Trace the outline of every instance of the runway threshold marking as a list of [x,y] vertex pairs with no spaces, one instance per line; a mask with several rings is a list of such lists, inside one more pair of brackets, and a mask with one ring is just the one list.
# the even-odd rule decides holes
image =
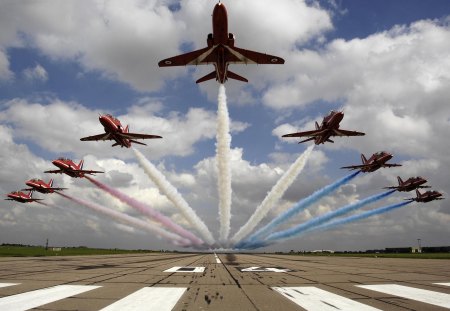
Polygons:
[[71,285],[61,285],[37,290],[0,298],[0,310],[17,311],[22,311],[34,308],[56,301],[73,296],[101,287],[101,286],[72,285]]
[[0,283],[0,288],[5,287],[17,285],[20,283]]
[[401,285],[393,284],[380,284],[378,285],[355,285],[358,287],[370,290],[376,291],[417,301],[434,305],[446,308],[450,308],[450,294],[441,293],[428,290],[420,289]]
[[186,288],[164,287],[145,287],[106,307],[99,311],[141,311],[148,310],[169,311],[173,309],[173,308],[186,290]]
[[162,272],[174,272],[191,273],[200,273],[204,272],[205,268],[206,267],[173,267],[169,269],[168,269]]
[[222,263],[220,259],[219,258],[215,252],[214,254],[216,261],[216,263],[221,264]]
[[379,310],[379,309],[363,304],[327,291],[314,287],[272,287],[272,289],[276,291],[293,302],[297,305],[309,311],[334,311],[338,310],[371,311]]

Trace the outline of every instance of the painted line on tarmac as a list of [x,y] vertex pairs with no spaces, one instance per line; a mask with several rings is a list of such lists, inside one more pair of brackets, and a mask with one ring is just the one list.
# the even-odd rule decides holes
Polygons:
[[433,284],[446,286],[450,286],[450,283],[433,283]]
[[204,272],[205,268],[206,267],[186,267],[176,266],[178,267],[173,267],[162,272],[173,272],[180,273],[178,272],[185,273],[200,273]]
[[276,291],[299,306],[309,311],[334,311],[338,310],[371,311],[380,310],[375,308],[332,293],[315,287],[272,287],[272,289]]
[[216,261],[216,263],[221,264],[222,263],[220,259],[219,258],[215,252],[214,254]]
[[393,284],[381,284],[377,285],[355,285],[358,287],[366,289],[380,292],[413,300],[446,308],[450,308],[450,294],[441,293],[428,290],[420,289],[401,285]]
[[151,310],[168,311],[172,310],[186,290],[186,288],[154,287],[145,287],[106,307],[99,311],[140,311]]
[[0,283],[0,288],[5,287],[12,286],[20,284],[21,283]]
[[17,311],[22,311],[31,309],[56,301],[73,296],[101,287],[101,286],[70,285],[60,285],[52,287],[36,290],[6,297],[0,298],[0,310]]

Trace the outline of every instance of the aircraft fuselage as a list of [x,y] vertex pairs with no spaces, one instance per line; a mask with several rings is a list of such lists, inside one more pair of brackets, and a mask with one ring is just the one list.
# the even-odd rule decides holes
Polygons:
[[119,135],[116,134],[119,133],[124,133],[124,130],[119,120],[111,117],[107,115],[103,115],[99,117],[99,122],[103,125],[105,132],[110,134],[112,138],[116,141],[117,144],[123,147],[129,148],[131,147],[131,143],[128,139],[124,138]]

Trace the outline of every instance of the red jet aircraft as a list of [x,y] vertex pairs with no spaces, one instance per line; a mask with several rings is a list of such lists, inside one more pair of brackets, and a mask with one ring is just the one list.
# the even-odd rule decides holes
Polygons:
[[53,170],[45,171],[45,173],[64,173],[72,177],[77,178],[81,178],[88,174],[92,175],[96,173],[105,173],[101,171],[87,170],[83,170],[83,165],[84,161],[82,159],[77,166],[71,159],[65,158],[59,158],[51,162],[53,163],[53,164],[59,168],[61,169],[57,170]]
[[208,35],[207,40],[207,47],[202,49],[162,60],[157,64],[161,67],[195,65],[214,64],[216,70],[197,80],[196,83],[200,83],[214,78],[222,84],[229,78],[246,82],[248,82],[247,79],[228,70],[229,64],[284,64],[284,60],[279,57],[234,47],[234,35],[228,32],[227,10],[223,4],[219,2],[214,8],[212,18],[213,33]]
[[309,141],[314,140],[316,145],[323,144],[326,142],[334,143],[334,141],[329,138],[332,136],[364,136],[365,133],[353,131],[339,129],[339,125],[342,120],[344,116],[344,112],[331,111],[330,114],[323,118],[322,124],[320,125],[315,121],[316,130],[300,132],[289,134],[284,135],[281,137],[311,137],[306,139],[299,142],[300,143]]
[[443,195],[442,194],[436,191],[428,191],[422,194],[416,188],[416,196],[415,198],[407,199],[405,200],[408,200],[425,203],[428,202],[435,200],[443,200],[444,198],[440,197]]
[[404,181],[403,181],[399,176],[397,177],[399,185],[397,186],[384,187],[383,189],[394,189],[398,191],[407,192],[414,190],[418,188],[430,188],[430,186],[422,186],[423,184],[427,182],[427,180],[419,176],[417,177],[412,177]]
[[145,143],[139,142],[133,139],[151,139],[162,138],[161,136],[145,134],[129,133],[129,128],[128,124],[124,129],[121,123],[118,119],[109,114],[99,116],[99,122],[104,126],[105,133],[92,136],[86,137],[79,139],[82,141],[89,141],[110,140],[114,140],[117,142],[112,145],[112,147],[120,145],[122,147],[130,148],[132,143],[146,145]]
[[25,191],[37,191],[45,194],[52,193],[55,191],[58,191],[68,189],[66,188],[56,188],[52,187],[53,185],[53,179],[52,179],[47,183],[40,179],[33,179],[26,181],[26,185],[32,188],[24,189],[21,190]]
[[400,164],[387,164],[386,162],[391,159],[393,155],[383,151],[375,153],[367,160],[366,158],[362,153],[361,155],[362,163],[364,164],[360,165],[356,165],[343,167],[340,168],[354,170],[358,169],[362,172],[372,172],[377,170],[382,167],[394,167],[403,166]]
[[22,203],[29,203],[39,201],[43,199],[38,199],[32,198],[32,191],[29,192],[28,195],[20,191],[16,191],[8,194],[7,195],[8,198],[4,200],[9,200],[16,201]]

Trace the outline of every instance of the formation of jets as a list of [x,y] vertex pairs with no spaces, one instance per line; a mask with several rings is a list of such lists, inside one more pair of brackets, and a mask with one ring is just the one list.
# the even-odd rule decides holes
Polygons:
[[161,67],[196,65],[204,65],[213,64],[216,70],[197,80],[196,83],[200,83],[208,80],[215,79],[222,84],[229,79],[233,79],[245,82],[249,82],[247,79],[227,69],[230,64],[284,64],[284,60],[280,57],[243,49],[236,47],[234,44],[235,39],[233,34],[228,32],[228,22],[227,11],[224,5],[220,2],[215,5],[212,16],[212,23],[213,33],[208,34],[207,39],[207,47],[201,49],[162,60],[157,64]]
[[[230,64],[284,64],[284,59],[279,57],[236,47],[234,34],[228,32],[228,19],[226,7],[219,1],[214,8],[212,16],[212,32],[207,37],[207,47],[162,60],[157,64],[161,67],[214,64],[215,70],[195,82],[199,83],[213,79],[222,84],[231,79],[247,82],[249,80],[227,69]],[[321,124],[315,123],[315,130],[292,133],[283,135],[282,137],[301,137],[306,138],[298,143],[312,141],[317,145],[328,143],[334,143],[331,137],[364,136],[363,132],[340,129],[340,124],[345,114],[341,111],[332,111],[324,117]],[[137,139],[158,139],[162,136],[148,134],[130,133],[128,125],[124,127],[118,119],[109,114],[99,115],[99,120],[104,129],[104,133],[81,138],[80,141],[102,141],[111,140],[116,142],[111,147],[118,146],[130,148],[132,143],[146,145],[145,143],[137,141]],[[428,181],[421,177],[412,177],[404,181],[398,176],[398,186],[391,186],[386,188],[405,192],[416,190],[416,198],[407,199],[418,202],[426,202],[443,199],[442,194],[436,191],[428,191],[422,194],[417,189],[430,187],[422,185]],[[12,200],[24,203],[34,202],[40,200],[31,197],[34,190],[45,194],[66,189],[53,187],[53,178],[47,183],[40,179],[30,179],[25,184],[31,188],[21,189],[29,194],[18,191],[7,194],[7,200]],[[394,155],[384,151],[375,153],[368,159],[361,153],[362,164],[342,167],[342,168],[364,172],[373,172],[383,167],[397,167],[402,165],[387,163]],[[45,173],[63,173],[75,178],[81,178],[87,175],[94,175],[103,171],[87,170],[83,169],[83,159],[77,165],[69,158],[59,158],[51,162],[59,169],[45,171]]]

